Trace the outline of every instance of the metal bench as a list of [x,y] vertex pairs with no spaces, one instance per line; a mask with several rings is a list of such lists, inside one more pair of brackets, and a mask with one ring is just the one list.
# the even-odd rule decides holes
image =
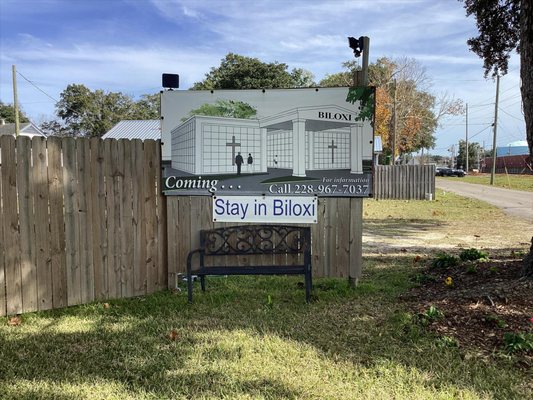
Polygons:
[[[202,291],[205,291],[205,276],[213,275],[304,275],[305,281],[306,302],[309,304],[312,286],[311,247],[311,235],[309,227],[271,225],[244,225],[204,230],[200,231],[200,248],[192,251],[188,254],[187,263],[188,300],[192,304],[193,290],[193,275],[199,276]],[[303,263],[299,264],[283,265],[256,263],[245,265],[228,265],[232,264],[240,264],[234,259],[223,257],[228,256],[251,256],[272,255],[271,261],[276,258],[274,255],[296,255],[299,261],[303,258]],[[192,264],[194,255],[198,253],[199,265],[195,269]],[[264,257],[250,257],[250,261],[261,261]],[[213,259],[206,265],[205,261],[208,257]]]

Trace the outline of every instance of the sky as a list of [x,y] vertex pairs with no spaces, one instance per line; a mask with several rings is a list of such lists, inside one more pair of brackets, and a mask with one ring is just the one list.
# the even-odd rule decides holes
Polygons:
[[[0,102],[13,103],[12,65],[16,65],[19,105],[36,124],[55,118],[55,104],[68,84],[83,84],[93,90],[99,89],[131,95],[135,98],[161,91],[161,73],[176,73],[180,75],[180,89],[187,89],[200,80],[230,52],[259,59],[264,62],[283,62],[291,68],[303,68],[312,72],[317,82],[328,74],[341,72],[343,62],[354,59],[346,37],[368,36],[370,40],[370,63],[382,57],[415,59],[425,70],[432,83],[428,90],[437,97],[446,94],[462,100],[469,106],[468,123],[469,140],[492,148],[496,87],[495,80],[484,78],[483,61],[467,47],[467,40],[477,35],[475,19],[466,15],[461,1],[452,0],[0,0]],[[497,146],[506,146],[511,142],[526,139],[520,94],[519,58],[516,54],[511,57],[508,74],[501,78],[497,131]],[[436,147],[430,153],[450,156],[450,147],[466,137],[465,115],[443,119],[436,133]]]

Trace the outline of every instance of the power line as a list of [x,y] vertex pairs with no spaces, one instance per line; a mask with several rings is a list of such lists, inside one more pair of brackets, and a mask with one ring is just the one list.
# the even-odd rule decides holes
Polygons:
[[517,84],[509,88],[502,92],[500,93],[502,94],[507,92],[515,88],[519,87],[519,84]]
[[525,120],[523,118],[519,118],[511,114],[503,109],[504,108],[499,107],[500,111],[501,111],[507,115],[513,118],[522,122]]
[[519,94],[515,95],[514,95],[510,97],[508,97],[502,100],[500,100],[500,103],[510,100],[513,100],[517,98],[521,98],[521,95]]
[[18,71],[17,72],[18,76],[19,75],[25,80],[33,86],[38,90],[48,97],[56,103],[59,101],[47,93],[26,77]]
[[481,107],[493,106],[494,104],[494,102],[490,102],[492,103],[477,104],[471,105],[468,107],[472,107],[476,108]]
[[469,138],[471,139],[476,136],[480,134],[489,128],[492,127],[493,124],[490,124],[484,128],[473,135],[472,134]]
[[[521,104],[522,103],[522,99],[520,99],[520,100],[514,103],[508,104],[504,107],[506,107],[506,109],[508,109],[513,106],[517,104]],[[522,109],[522,113],[523,115],[523,111]]]

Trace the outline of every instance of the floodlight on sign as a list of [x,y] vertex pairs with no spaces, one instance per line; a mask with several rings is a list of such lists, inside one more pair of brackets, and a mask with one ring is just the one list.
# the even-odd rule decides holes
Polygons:
[[175,89],[179,88],[179,76],[180,75],[176,74],[163,73],[162,76],[162,87],[164,88],[171,89]]
[[357,39],[353,37],[348,37],[349,45],[349,46],[353,51],[356,58],[361,56],[361,54],[364,48],[364,41],[362,36],[358,39]]

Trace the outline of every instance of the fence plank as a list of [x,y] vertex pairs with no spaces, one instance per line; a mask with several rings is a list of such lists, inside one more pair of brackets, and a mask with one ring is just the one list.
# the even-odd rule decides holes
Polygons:
[[64,191],[65,223],[65,235],[67,283],[67,295],[68,305],[81,304],[81,289],[79,261],[77,255],[77,245],[79,242],[79,232],[78,227],[79,223],[78,212],[77,188],[76,157],[76,141],[72,138],[65,138],[63,142],[63,159],[64,167],[63,171]]
[[317,224],[313,224],[311,229],[312,241],[312,260],[313,276],[321,277],[325,276],[325,265],[324,250],[325,246],[324,242],[325,234],[325,221],[326,199],[322,198],[319,198],[317,207]]
[[65,242],[65,227],[64,212],[63,189],[63,170],[61,152],[61,139],[57,137],[52,137],[47,139],[48,161],[48,179],[50,203],[50,253],[52,277],[52,296],[53,308],[59,308],[67,306],[68,302],[67,297],[67,280],[66,265]]
[[201,209],[201,197],[195,196],[196,197],[191,197],[190,208],[188,211],[190,214],[190,231],[188,240],[189,244],[189,249],[192,250],[196,249],[200,247],[199,233],[202,228],[202,222],[200,218],[202,210]]
[[[188,252],[191,250],[191,239],[190,241],[191,233],[191,196],[183,196],[179,198],[178,209],[179,229],[177,238],[177,244],[178,248],[177,255],[177,272],[186,273],[187,261]],[[193,262],[197,262],[196,258]],[[196,232],[197,236],[198,232]]]
[[15,144],[15,137],[4,135],[0,137],[2,169],[2,180],[3,224],[4,248],[4,277],[6,288],[6,311],[8,315],[21,313],[23,309],[22,306],[22,286],[20,256],[20,244],[19,225],[17,207],[16,167]]
[[121,265],[122,278],[121,287],[121,293],[122,297],[131,297],[133,294],[133,216],[132,190],[132,153],[133,143],[125,139],[121,139],[118,145],[123,147],[124,160],[123,171],[123,184],[121,204],[121,223],[122,241],[121,246],[122,250]]
[[362,246],[363,224],[363,198],[350,198],[350,205],[351,216],[350,221],[350,240],[349,242],[350,270],[349,276],[356,285],[362,274]]
[[108,248],[108,254],[106,266],[107,280],[107,298],[117,298],[116,284],[117,248],[116,244],[120,231],[116,223],[117,217],[116,218],[115,180],[114,178],[116,161],[114,159],[116,156],[117,150],[116,141],[111,139],[106,139],[104,142],[104,159],[105,171],[106,193],[106,204]]
[[[210,196],[203,196],[199,197],[197,202],[200,207],[194,211],[195,215],[200,223],[200,229],[214,229],[214,224],[212,218],[213,213],[212,210],[212,200]],[[207,266],[218,265],[213,263],[215,263],[214,257],[207,257],[205,260]],[[199,232],[193,234],[199,239]],[[199,247],[199,240],[198,241],[198,247],[191,246],[192,249]],[[200,213],[198,215],[195,213]]]
[[33,176],[35,215],[36,256],[39,308],[41,310],[45,310],[53,308],[53,300],[52,277],[50,251],[49,205],[48,181],[47,166],[46,139],[39,137],[33,137],[32,142]]
[[167,285],[168,269],[168,263],[167,250],[168,246],[167,239],[167,225],[168,221],[167,208],[167,198],[162,193],[161,145],[161,141],[157,140],[155,146],[156,152],[154,160],[155,164],[154,170],[155,174],[157,211],[157,230],[158,268],[158,290],[164,289]]
[[91,177],[89,199],[92,216],[91,232],[92,242],[93,277],[94,285],[93,290],[95,299],[105,299],[107,291],[107,275],[105,272],[105,268],[107,260],[107,240],[106,217],[105,213],[106,207],[104,154],[104,145],[101,139],[95,137],[90,139],[90,147],[91,151],[90,158],[90,173]]
[[147,292],[151,293],[156,290],[156,286],[158,273],[157,268],[157,257],[158,253],[156,235],[157,232],[156,227],[157,220],[155,190],[155,164],[154,160],[155,152],[155,141],[147,140],[144,144],[145,151],[144,168],[145,189],[144,198],[144,213],[146,224],[146,261],[147,283]]
[[133,258],[133,263],[134,269],[133,273],[134,287],[134,295],[137,296],[146,293],[146,227],[144,215],[144,194],[145,190],[144,185],[144,160],[145,154],[142,140],[137,139],[132,141],[134,147],[133,156],[134,176],[132,177],[133,183],[133,223],[134,227],[133,238],[134,245]]
[[[349,221],[354,217],[351,212],[350,205],[350,198],[338,198],[338,220],[336,224],[337,234],[337,259],[338,269],[337,273],[339,277],[349,277],[349,267],[350,261],[349,257],[350,247],[350,227],[351,225]],[[346,221],[344,223],[340,221]]]
[[115,234],[113,239],[114,243],[114,261],[113,265],[114,279],[114,283],[115,287],[113,289],[114,297],[118,298],[122,297],[123,267],[122,258],[123,254],[122,247],[122,215],[123,211],[122,200],[124,169],[124,150],[123,141],[113,140],[112,146],[112,150],[114,154],[112,158],[113,183],[114,217]]
[[325,250],[326,276],[330,276],[334,277],[338,276],[337,249],[337,227],[338,221],[337,216],[338,198],[327,198],[326,211],[326,227],[325,232],[326,236],[325,243],[327,244]]
[[167,226],[167,241],[168,245],[167,249],[168,257],[168,270],[167,287],[171,290],[176,289],[178,269],[177,271],[178,261],[178,247],[176,241],[179,229],[178,226],[178,220],[179,216],[178,205],[179,205],[178,196],[169,196],[166,198],[168,219]]
[[31,138],[22,136],[17,138],[16,142],[17,162],[17,184],[19,208],[20,240],[21,260],[22,288],[22,292],[23,312],[38,311],[37,273],[35,247],[36,242],[34,224],[33,189],[31,150]]
[[78,199],[79,237],[78,252],[80,271],[80,277],[81,303],[87,303],[94,300],[94,271],[92,243],[92,225],[94,222],[92,218],[92,203],[90,200],[91,182],[91,178],[90,174],[91,170],[90,161],[91,163],[90,144],[89,139],[85,138],[78,138],[76,147],[77,157],[77,168],[78,188],[79,192]]

